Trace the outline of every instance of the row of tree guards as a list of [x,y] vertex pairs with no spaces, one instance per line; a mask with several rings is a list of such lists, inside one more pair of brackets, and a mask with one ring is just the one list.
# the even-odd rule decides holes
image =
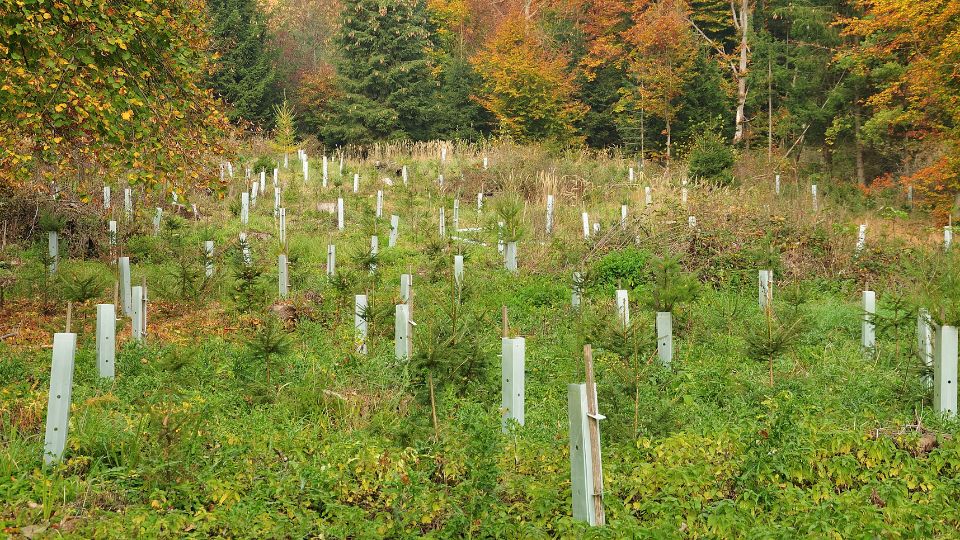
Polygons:
[[[605,418],[598,411],[591,345],[584,346],[585,382],[568,384],[568,409],[572,505],[574,518],[596,525],[604,525],[602,464],[599,422]],[[130,258],[124,256],[116,257],[119,279],[116,284],[114,304],[97,304],[96,348],[99,376],[112,379],[115,375],[117,305],[131,321],[131,340],[142,343],[147,333],[147,293],[145,279],[140,286],[131,286]],[[72,303],[67,306],[66,332],[55,334],[43,460],[49,464],[60,460],[66,446],[77,334],[71,332]],[[925,364],[934,370],[929,382],[933,387],[934,409],[943,414],[957,414],[958,327],[933,324],[928,312],[922,309],[917,318],[917,343]],[[501,391],[502,431],[506,433],[524,426],[526,338],[511,332],[506,307],[502,308]],[[411,271],[400,276],[400,304],[396,304],[394,351],[396,359],[409,360],[413,354],[413,275]],[[278,297],[285,298],[289,293],[288,261],[286,252],[287,213],[282,204],[278,169],[274,170],[274,210],[282,252],[278,257]],[[660,362],[669,369],[673,361],[672,313],[665,311],[656,313],[657,354]],[[875,325],[876,297],[874,291],[863,291],[862,348],[869,352],[876,347]],[[354,321],[357,353],[367,354],[368,295],[355,295]],[[772,314],[774,282],[773,270],[758,271],[758,307],[768,314]],[[249,222],[250,208],[265,189],[265,171],[241,195],[240,221],[244,229]],[[505,269],[516,274],[518,242],[504,236],[505,222],[499,224],[498,251],[503,254]],[[619,325],[630,326],[629,291],[618,288],[614,294]],[[462,289],[466,271],[462,254],[453,256],[454,289],[457,295]],[[571,305],[578,309],[582,300],[582,276],[574,271],[571,290]],[[49,234],[50,272],[57,272],[59,241],[56,231]],[[214,274],[214,241],[204,241],[206,276]],[[326,275],[336,276],[336,245],[327,245]],[[547,233],[554,231],[554,195],[548,195],[545,228]],[[396,246],[399,229],[399,215],[390,215],[389,247]],[[245,230],[239,234],[244,263],[252,265],[252,255]],[[345,230],[344,197],[338,197],[336,208],[338,230]],[[594,223],[591,231],[588,213],[582,213],[584,238],[599,231],[599,223]],[[860,225],[855,249],[858,254],[865,248],[867,225]],[[123,190],[127,218],[133,216],[133,197],[129,188]],[[453,205],[453,227],[457,233],[475,230],[459,228],[459,199]],[[439,236],[447,237],[445,208],[440,208]],[[384,192],[377,190],[376,216],[383,217]],[[117,222],[109,221],[111,247],[116,245]],[[159,206],[153,218],[155,235],[159,230],[163,211]],[[944,244],[948,249],[952,240],[952,226],[944,227]],[[306,153],[298,152],[306,180],[309,176]],[[435,429],[437,424],[432,382],[430,378],[431,409]],[[811,186],[812,210],[818,211],[816,184]],[[379,238],[373,235],[370,246],[372,255],[379,251]],[[110,207],[110,187],[104,185],[104,207]],[[626,227],[628,206],[621,205],[621,225]],[[645,187],[645,202],[652,205],[652,189]],[[327,181],[328,159],[323,157],[323,183]],[[688,187],[683,182],[681,201],[686,205]],[[227,162],[220,170],[233,176],[233,167]],[[477,196],[477,212],[482,211],[483,193]],[[697,229],[696,217],[689,216],[688,227]],[[354,175],[354,193],[359,189],[359,175]],[[402,171],[404,184],[410,180],[405,166]],[[774,190],[779,194],[781,186],[778,174]],[[452,240],[471,241],[465,238],[450,235]],[[339,163],[342,175],[343,155]]]

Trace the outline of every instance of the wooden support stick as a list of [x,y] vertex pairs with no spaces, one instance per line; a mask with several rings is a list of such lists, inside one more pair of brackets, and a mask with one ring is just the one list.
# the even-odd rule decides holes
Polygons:
[[599,423],[597,416],[597,400],[593,366],[592,349],[590,344],[585,344],[584,349],[584,355],[586,378],[587,410],[589,431],[589,437],[591,445],[591,462],[593,485],[593,495],[595,522],[597,526],[602,526],[606,523],[603,505],[603,483],[600,450]]
[[72,301],[68,301],[66,316],[65,330],[66,334],[71,332],[72,308]]
[[502,307],[502,337],[507,338],[509,337],[509,328],[507,308],[504,304]]

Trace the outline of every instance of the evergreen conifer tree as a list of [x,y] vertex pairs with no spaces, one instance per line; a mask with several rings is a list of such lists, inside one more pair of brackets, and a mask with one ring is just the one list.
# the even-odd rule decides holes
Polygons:
[[322,130],[325,139],[332,144],[367,143],[377,140],[407,138],[422,140],[433,138],[438,107],[435,99],[437,88],[427,50],[431,46],[425,0],[344,0],[341,23],[336,42],[341,56],[337,64],[341,95],[332,102],[330,114]]
[[212,19],[211,32],[215,49],[219,56],[216,69],[208,80],[216,95],[231,105],[228,115],[232,122],[237,123],[245,120],[262,127],[268,127],[273,119],[273,108],[280,100],[278,78],[274,65],[274,53],[267,44],[267,27],[265,17],[255,0],[207,0]]

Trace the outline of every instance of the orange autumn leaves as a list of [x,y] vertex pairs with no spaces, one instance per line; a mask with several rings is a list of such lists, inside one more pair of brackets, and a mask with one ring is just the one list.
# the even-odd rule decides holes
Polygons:
[[162,181],[200,183],[196,165],[219,143],[225,123],[220,108],[202,82],[209,64],[204,26],[205,4],[200,0],[157,3],[150,0],[134,0],[120,4],[103,0],[80,2],[49,2],[0,0],[0,189],[19,186],[31,180],[132,175],[128,180],[151,184]]
[[933,210],[943,223],[956,205],[956,194],[960,192],[960,160],[956,157],[960,138],[960,42],[960,4],[954,0],[872,0],[859,2],[865,16],[839,20],[846,35],[857,39],[857,46],[838,55],[841,60],[847,61],[860,73],[869,74],[876,87],[875,92],[864,101],[873,110],[875,120],[865,125],[865,130],[887,135],[898,134],[906,140],[943,140],[942,155],[904,178]]
[[566,69],[567,61],[564,57],[549,50],[533,24],[518,13],[502,22],[493,37],[474,59],[474,64],[483,81],[477,100],[497,118],[501,134],[520,142],[547,140],[563,144],[579,141],[575,124],[586,112],[586,107],[575,99],[576,87]]
[[584,5],[583,29],[587,39],[587,54],[574,66],[565,54],[548,44],[533,20],[519,10],[501,22],[496,32],[474,59],[474,64],[484,81],[478,100],[498,119],[501,134],[522,142],[545,139],[567,143],[579,141],[576,125],[588,108],[577,100],[578,90],[575,81],[579,78],[590,85],[597,71],[610,64],[625,70],[633,84],[621,89],[616,111],[630,116],[643,110],[664,120],[667,127],[665,133],[669,144],[671,123],[676,114],[676,103],[685,81],[691,74],[697,51],[697,42],[687,19],[689,7],[685,0],[634,1],[616,0],[595,0]]

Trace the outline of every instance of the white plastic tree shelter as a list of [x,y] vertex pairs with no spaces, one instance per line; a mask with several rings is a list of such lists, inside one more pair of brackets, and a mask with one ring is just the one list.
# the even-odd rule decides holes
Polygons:
[[48,465],[61,460],[66,444],[68,430],[76,347],[76,334],[68,332],[54,334],[51,372],[43,455],[44,463]]
[[406,303],[396,305],[395,312],[395,357],[399,360],[410,359],[410,318],[409,307]]
[[498,253],[504,253],[505,248],[504,239],[503,241],[505,222],[503,221],[498,221],[498,227],[497,231],[498,235]]
[[400,279],[400,298],[401,302],[405,304],[409,303],[410,295],[412,284],[412,274],[406,273],[408,274],[401,274]]
[[504,264],[506,270],[512,273],[516,273],[518,270],[518,264],[517,260],[518,254],[518,242],[514,241],[506,242],[504,253]]
[[249,211],[250,203],[249,194],[245,191],[241,193],[241,204],[240,217],[241,225],[247,225],[249,221]]
[[648,206],[652,205],[652,188],[649,186],[645,186],[645,202],[646,206]]
[[581,289],[582,283],[581,272],[573,272],[572,279],[572,283],[571,304],[573,308],[579,308],[581,301],[581,297],[582,293]]
[[128,188],[124,188],[124,207],[125,215],[127,220],[131,220],[133,216],[132,189]]
[[862,294],[862,333],[861,346],[865,349],[870,350],[876,348],[875,324],[874,320],[876,315],[876,295],[874,291],[864,290]]
[[398,236],[399,220],[399,216],[395,215],[391,215],[390,222],[390,229],[388,243],[388,247],[395,247],[397,243]]
[[758,273],[758,304],[761,310],[772,309],[774,278],[773,270],[760,270]]
[[459,222],[459,199],[454,199],[453,204],[453,209],[452,224],[454,232],[460,233]]
[[57,231],[48,231],[48,254],[50,262],[49,267],[49,273],[54,274],[57,272],[59,264],[59,240]]
[[287,237],[286,233],[287,227],[286,212],[286,208],[279,208],[279,241],[282,246],[286,246],[287,242]]
[[439,212],[439,235],[442,239],[446,237],[446,228],[445,211],[445,207],[440,207]]
[[950,249],[952,243],[952,239],[953,235],[952,226],[944,226],[943,230],[944,244],[944,249],[945,251]]
[[336,272],[336,250],[335,245],[329,244],[327,248],[326,271],[326,275],[329,277],[333,277]]
[[525,337],[503,337],[501,346],[502,360],[502,400],[501,404],[502,418],[502,431],[507,433],[511,419],[520,425],[524,425],[525,375]]
[[132,321],[131,328],[132,338],[135,342],[142,343],[145,337],[146,313],[145,289],[141,286],[133,286],[131,291],[132,293],[132,312],[131,317]]
[[957,387],[958,365],[958,330],[956,326],[942,325],[937,329],[936,336],[934,373],[934,384],[933,407],[936,412],[952,416],[957,415]]
[[605,417],[597,412],[596,388],[594,383],[590,345],[585,345],[585,352],[589,358],[587,362],[587,384],[568,384],[568,410],[571,477],[572,507],[574,519],[586,522],[592,526],[604,526],[602,461],[600,447],[599,421]]
[[589,238],[590,234],[590,227],[589,216],[587,212],[582,212],[582,224],[583,238],[585,239]]
[[109,210],[111,205],[111,189],[109,185],[103,185],[103,210]]
[[819,207],[818,206],[818,197],[817,184],[811,185],[812,205],[814,212],[818,212]]
[[242,248],[242,255],[243,261],[246,266],[252,266],[252,256],[249,244],[247,240],[247,236],[245,232],[241,232],[239,235],[239,241]]
[[163,211],[161,207],[156,207],[155,215],[153,220],[154,232],[154,236],[159,235],[160,229],[162,219],[162,215]]
[[454,255],[454,277],[456,285],[459,287],[463,285],[464,271],[464,259],[462,255]]
[[338,197],[337,204],[337,227],[339,231],[343,231],[345,227],[344,206],[344,201],[342,197]]
[[376,210],[375,214],[377,218],[381,218],[383,214],[383,191],[378,189],[376,197]]
[[120,286],[120,291],[122,310],[125,315],[132,316],[132,299],[130,262],[129,257],[120,257],[118,260]]
[[619,324],[625,328],[629,326],[630,322],[629,296],[627,290],[619,289],[616,292],[616,304]]
[[359,189],[359,182],[360,178],[358,173],[355,173],[353,179],[353,193],[358,193]]
[[96,335],[96,350],[98,371],[101,378],[114,378],[115,374],[115,356],[116,312],[114,304],[97,304]]
[[[932,371],[934,367],[934,340],[932,319],[927,309],[921,308],[918,313],[917,322],[917,351],[926,367]],[[928,374],[923,377],[928,385],[932,384],[932,375]]]
[[328,156],[324,155],[322,159],[322,187],[325,189],[328,183]]
[[109,242],[110,246],[117,246],[117,222],[111,219],[108,224],[108,232]]
[[355,310],[354,317],[355,335],[356,351],[361,354],[367,354],[368,323],[365,315],[367,310],[368,304],[367,295],[355,295]]
[[204,242],[205,260],[205,274],[207,278],[212,277],[214,272],[214,240],[208,240]]
[[288,289],[289,285],[287,257],[285,254],[278,254],[278,290],[279,296],[282,300],[288,296]]
[[621,228],[626,228],[627,216],[628,208],[626,204],[622,204],[620,210],[620,222]]
[[546,218],[545,229],[547,234],[552,234],[553,229],[554,199],[554,195],[548,193],[546,204]]
[[666,311],[664,312],[657,312],[656,317],[657,347],[658,358],[663,365],[667,367],[671,366],[673,355],[672,312]]

